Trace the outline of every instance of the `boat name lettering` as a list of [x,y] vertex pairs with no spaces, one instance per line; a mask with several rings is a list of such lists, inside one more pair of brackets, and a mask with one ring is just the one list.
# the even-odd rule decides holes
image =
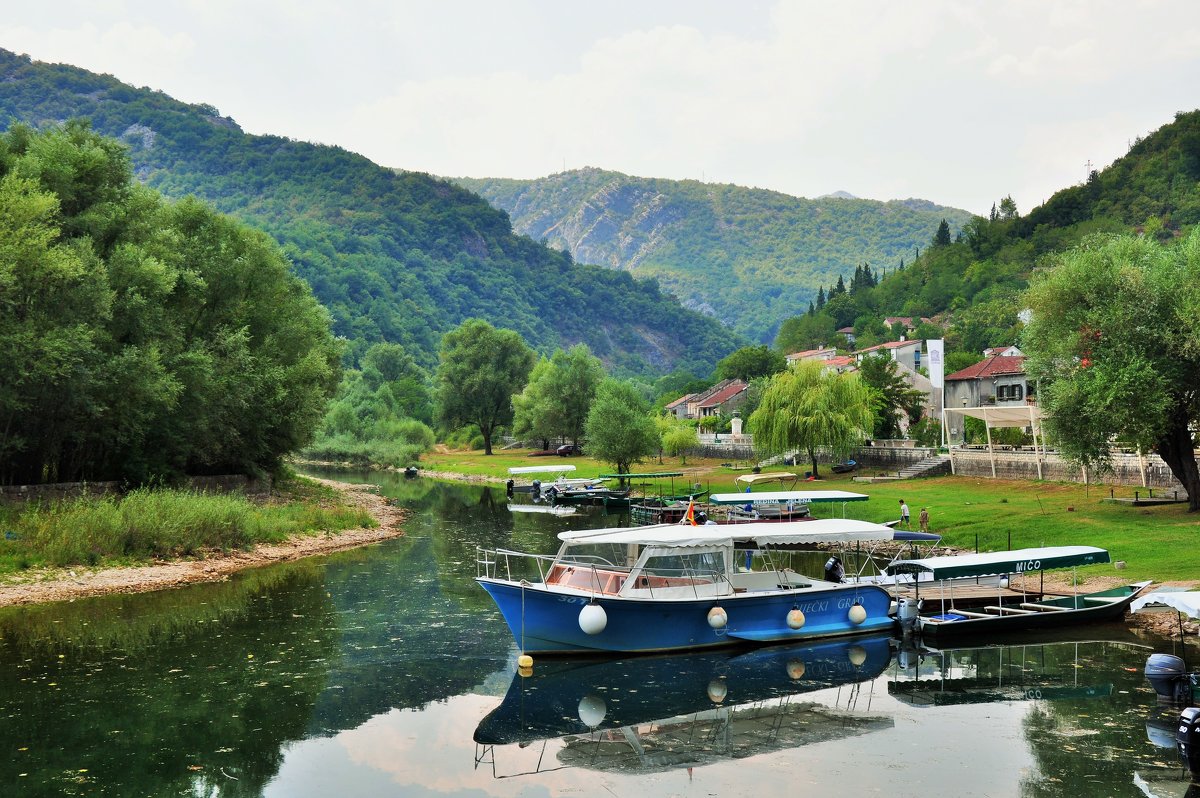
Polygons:
[[855,603],[855,599],[852,597],[844,597],[838,599],[837,604],[838,609],[846,609],[852,607]]
[[568,596],[559,596],[557,601],[572,604],[586,604],[588,599]]
[[1030,560],[1028,561],[1016,563],[1015,572],[1021,572],[1037,570],[1041,569],[1041,564],[1040,560]]
[[819,600],[801,604],[797,607],[804,613],[821,612],[828,610],[828,600]]

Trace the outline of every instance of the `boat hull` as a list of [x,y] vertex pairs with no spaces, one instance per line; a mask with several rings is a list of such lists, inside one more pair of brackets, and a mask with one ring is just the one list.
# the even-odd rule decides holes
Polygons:
[[[692,650],[738,644],[782,642],[889,631],[895,623],[888,613],[892,597],[877,586],[847,584],[818,589],[784,590],[738,593],[730,596],[679,600],[639,599],[553,590],[540,583],[522,587],[521,583],[479,576],[476,581],[492,596],[522,651],[530,653],[655,652]],[[592,600],[603,609],[607,623],[598,634],[586,634],[580,627],[580,613]],[[709,625],[708,614],[715,606],[724,609],[728,620],[726,626],[715,630]],[[788,627],[788,613],[796,607],[804,614],[804,624],[798,630]],[[856,602],[866,611],[865,621],[853,623],[849,612]]]
[[947,616],[920,617],[919,622],[922,639],[939,642],[980,637],[1014,631],[1060,628],[1121,619],[1133,601],[1150,583],[1146,582],[1123,586],[1110,590],[1042,602],[1051,605],[1058,601],[1069,607],[1063,610],[969,618],[951,610],[947,615],[960,617],[936,620]]

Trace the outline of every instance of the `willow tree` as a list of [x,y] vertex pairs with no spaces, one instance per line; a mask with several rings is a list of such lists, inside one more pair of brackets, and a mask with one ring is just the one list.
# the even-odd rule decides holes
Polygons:
[[1196,465],[1194,428],[1200,421],[1200,231],[1196,231],[1175,246],[1165,246],[1151,236],[1095,238],[1062,255],[1054,267],[1037,275],[1025,297],[1032,315],[1022,340],[1028,374],[1039,382],[1039,402],[1046,415],[1045,428],[1056,438],[1063,453],[1075,461],[1101,472],[1110,466],[1113,440],[1159,454],[1189,495],[1189,511],[1200,511],[1200,471]]
[[829,449],[835,458],[842,459],[856,451],[869,436],[875,420],[872,393],[856,373],[838,374],[828,371],[818,361],[801,361],[796,366],[774,376],[766,387],[760,404],[747,421],[756,446],[761,453],[774,455],[797,449],[806,451],[811,462],[813,475],[818,476],[817,449]]

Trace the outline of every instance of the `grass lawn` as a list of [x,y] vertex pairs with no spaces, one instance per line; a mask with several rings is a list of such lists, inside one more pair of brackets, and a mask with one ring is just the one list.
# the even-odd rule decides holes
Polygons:
[[[869,494],[871,501],[846,505],[847,515],[879,522],[898,519],[900,498],[909,505],[914,529],[922,506],[929,509],[931,530],[942,535],[944,544],[970,550],[994,551],[1016,548],[1064,545],[1091,545],[1109,549],[1113,560],[1124,560],[1128,567],[1119,574],[1130,581],[1200,581],[1200,516],[1186,512],[1186,504],[1139,508],[1101,502],[1109,496],[1109,486],[1050,482],[997,480],[951,476],[873,484],[854,483],[849,475],[834,475],[823,469],[821,481],[797,483],[796,489],[839,489]],[[528,457],[528,451],[509,450],[488,457],[479,452],[434,452],[422,457],[422,467],[442,471],[507,478],[507,469],[513,466],[574,464],[577,477],[611,472],[611,466],[586,457]],[[740,473],[721,466],[718,460],[689,458],[686,467],[676,458],[665,458],[661,466],[655,458],[634,467],[634,471],[683,471],[688,475],[676,485],[699,481],[714,492],[735,490],[734,479]],[[1112,564],[1079,569],[1080,577],[1116,575]],[[834,505],[817,505],[813,514],[821,516],[831,512]],[[1118,485],[1116,495],[1132,497],[1134,488]],[[766,469],[804,472],[804,465],[791,469]]]

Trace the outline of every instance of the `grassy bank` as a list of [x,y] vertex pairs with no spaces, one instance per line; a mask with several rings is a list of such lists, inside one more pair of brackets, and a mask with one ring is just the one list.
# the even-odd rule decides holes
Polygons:
[[150,560],[193,556],[208,550],[246,549],[261,543],[279,542],[292,536],[322,533],[377,525],[368,512],[345,504],[338,492],[303,479],[289,479],[280,483],[270,502],[255,503],[242,496],[163,489],[140,489],[120,497],[84,498],[60,502],[0,505],[0,574],[46,566],[139,564]]
[[[1200,559],[1192,553],[1200,534],[1200,517],[1188,513],[1184,504],[1141,509],[1102,502],[1109,496],[1110,486],[1032,481],[997,480],[952,476],[874,484],[854,483],[849,475],[834,475],[823,469],[821,481],[797,484],[797,488],[842,489],[870,495],[871,501],[846,505],[846,515],[881,522],[898,519],[900,498],[910,506],[914,527],[921,507],[929,508],[932,530],[942,535],[945,544],[964,549],[997,550],[1056,545],[1092,545],[1109,549],[1114,560],[1124,560],[1128,567],[1119,573],[1130,580],[1151,579],[1159,581],[1200,581]],[[480,452],[434,452],[423,457],[422,468],[505,478],[510,466],[575,464],[579,477],[607,473],[611,467],[586,457],[560,458],[530,458],[519,452],[506,452],[488,458]],[[676,458],[665,458],[661,466],[656,459],[637,467],[641,471],[685,470],[686,477],[676,483],[699,482],[715,491],[735,491],[734,480],[738,473],[722,467],[719,461],[689,459],[686,467]],[[1082,577],[1117,574],[1111,564],[1079,570]],[[817,505],[814,515],[841,514],[841,505]],[[1126,485],[1112,488],[1118,496],[1132,496],[1134,489]]]

